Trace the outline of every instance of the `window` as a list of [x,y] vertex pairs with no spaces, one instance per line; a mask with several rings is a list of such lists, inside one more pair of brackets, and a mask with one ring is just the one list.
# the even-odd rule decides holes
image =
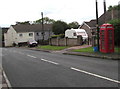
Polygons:
[[109,26],[108,26],[107,28],[114,28]]
[[103,26],[103,27],[100,28],[107,28]]
[[77,36],[77,34],[75,33],[72,34],[75,36]]
[[20,37],[24,36],[22,35],[24,34],[19,34]]
[[29,36],[33,36],[33,33],[29,33]]
[[36,33],[37,36],[39,36],[39,33]]

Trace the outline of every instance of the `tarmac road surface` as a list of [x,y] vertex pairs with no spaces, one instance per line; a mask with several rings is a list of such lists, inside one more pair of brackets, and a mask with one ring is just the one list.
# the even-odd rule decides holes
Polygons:
[[50,53],[46,52],[36,51],[20,48],[3,48],[2,55],[2,62],[3,68],[9,80],[12,87],[118,87],[118,84],[120,84],[120,81],[118,81],[118,60],[111,60],[96,58],[86,57],[82,56],[66,55],[54,53]]

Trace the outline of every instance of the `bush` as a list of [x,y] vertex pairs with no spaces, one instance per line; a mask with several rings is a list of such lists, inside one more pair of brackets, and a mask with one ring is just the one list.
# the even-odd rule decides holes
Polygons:
[[59,37],[59,35],[52,35],[51,38],[55,38]]
[[115,36],[114,34],[115,38],[115,45],[119,45],[118,44],[120,45],[119,43],[120,41],[120,36],[119,38],[120,32],[120,19],[113,19],[115,20],[111,20],[109,23],[113,25],[115,30]]
[[63,34],[58,34],[60,35],[55,35],[51,36],[51,38],[55,38],[59,37],[60,38],[64,38],[66,36]]
[[65,36],[65,34],[60,34],[59,36],[60,38],[64,38]]

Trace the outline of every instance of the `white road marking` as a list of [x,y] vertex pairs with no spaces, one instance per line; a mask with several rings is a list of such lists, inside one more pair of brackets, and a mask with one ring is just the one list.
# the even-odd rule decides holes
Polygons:
[[37,58],[37,57],[29,55],[26,55],[33,58]]
[[57,65],[60,64],[52,61],[51,61],[43,59],[40,60],[47,62]]
[[72,67],[71,68],[71,69],[77,71],[90,75],[100,78],[113,82],[118,83],[120,83],[120,81],[115,80],[110,78],[99,75],[92,73],[82,70]]
[[6,75],[4,71],[2,71],[3,75],[4,76],[6,81],[9,88],[12,89],[12,88],[11,84]]

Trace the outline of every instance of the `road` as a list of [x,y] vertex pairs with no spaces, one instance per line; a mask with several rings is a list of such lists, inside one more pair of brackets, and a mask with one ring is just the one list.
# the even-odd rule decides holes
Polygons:
[[69,55],[65,55],[57,53],[52,53],[37,51],[27,49],[19,48],[3,48],[2,51],[2,62],[3,68],[10,82],[12,87],[118,87],[118,84],[120,84],[120,81],[118,81],[118,61],[116,60],[111,60],[95,58],[80,56]]

